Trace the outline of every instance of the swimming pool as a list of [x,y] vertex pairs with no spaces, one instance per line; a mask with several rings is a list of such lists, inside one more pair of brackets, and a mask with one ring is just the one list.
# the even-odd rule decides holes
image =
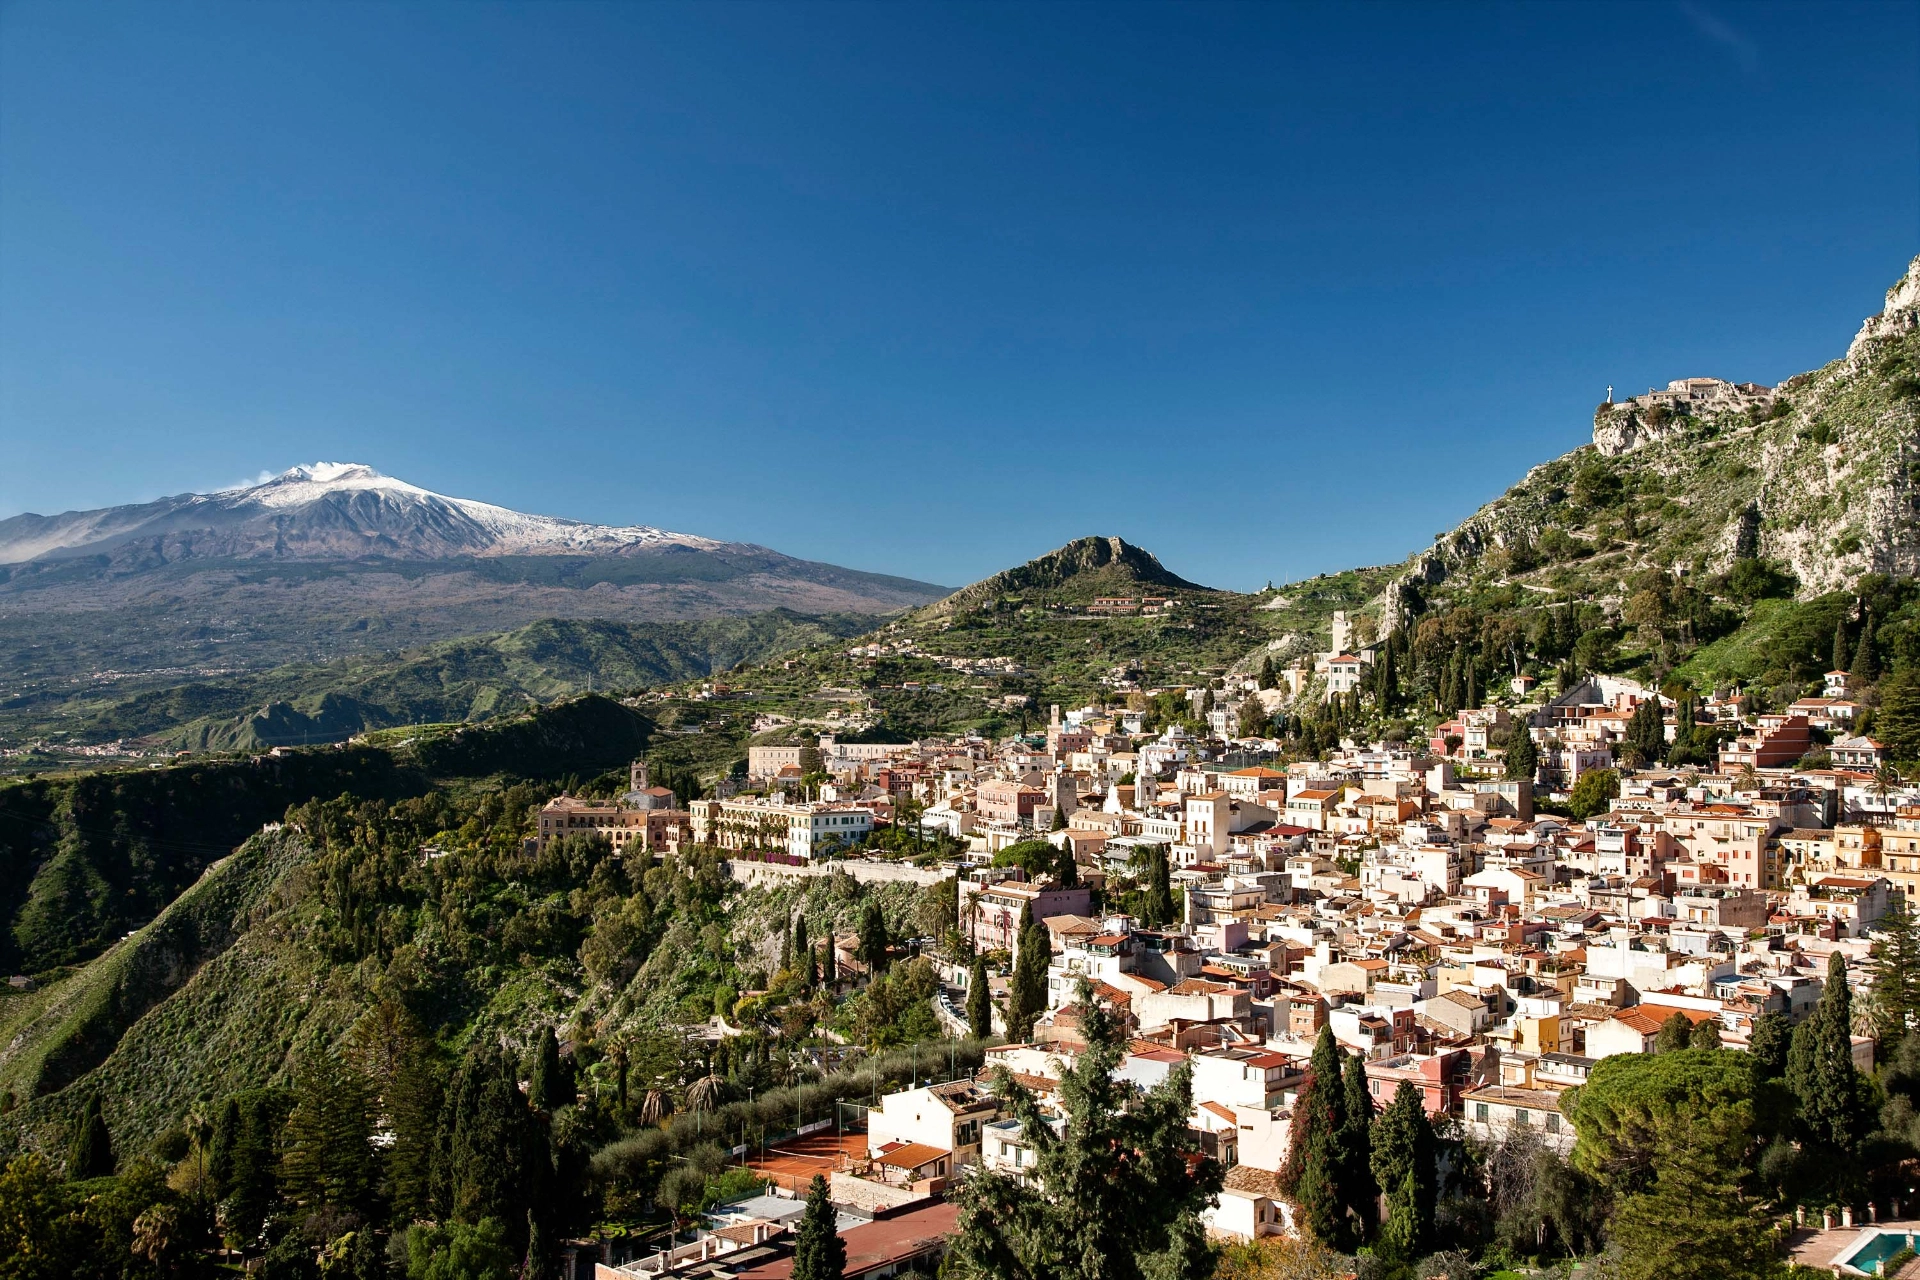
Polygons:
[[1870,1229],[1870,1234],[1848,1254],[1838,1260],[1840,1265],[1868,1275],[1879,1275],[1884,1262],[1898,1252],[1916,1247],[1914,1232]]

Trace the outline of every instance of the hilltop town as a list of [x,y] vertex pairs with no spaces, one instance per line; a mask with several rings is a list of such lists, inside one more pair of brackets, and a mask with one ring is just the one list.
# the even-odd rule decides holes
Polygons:
[[[922,943],[940,981],[934,1004],[948,1033],[1002,1036],[968,1078],[886,1094],[832,1157],[835,1199],[941,1203],[940,1190],[975,1166],[1016,1176],[1033,1154],[993,1082],[1002,1067],[1062,1116],[1054,1090],[1082,1052],[1087,994],[1127,1028],[1118,1076],[1147,1085],[1179,1065],[1189,1070],[1191,1138],[1226,1174],[1204,1223],[1213,1237],[1251,1242],[1303,1232],[1297,1198],[1283,1189],[1320,1034],[1361,1065],[1368,1096],[1384,1106],[1410,1085],[1430,1123],[1483,1151],[1519,1138],[1568,1156],[1578,1135],[1567,1099],[1609,1057],[1655,1054],[1684,1027],[1682,1045],[1748,1053],[1776,1027],[1806,1023],[1840,975],[1860,1010],[1893,1000],[1878,953],[1920,882],[1920,787],[1889,768],[1887,748],[1855,727],[1866,712],[1849,671],[1826,672],[1818,693],[1762,714],[1739,694],[1689,702],[1621,677],[1590,676],[1555,694],[1527,679],[1445,717],[1423,742],[1340,740],[1316,759],[1291,759],[1286,739],[1237,732],[1281,692],[1343,699],[1374,688],[1385,646],[1360,643],[1338,614],[1324,650],[1294,669],[1179,691],[1187,713],[1155,733],[1131,707],[1169,690],[1119,690],[1112,705],[1051,709],[1044,732],[1009,737],[755,746],[732,795],[682,804],[637,766],[624,797],[596,804],[558,796],[540,812],[540,841],[583,832],[670,858],[689,845],[718,848],[743,878],[816,873],[954,882],[953,919]],[[1849,1058],[1863,1074],[1876,1070],[1876,1035],[1848,1027]],[[1662,764],[1674,747],[1703,739],[1717,744],[1700,764]],[[991,1025],[969,1027],[965,1010],[984,977]],[[860,963],[859,937],[831,936],[841,972]],[[1869,1207],[1843,1204],[1814,1225],[1848,1226]],[[603,1275],[678,1273],[670,1258]]]
[[1690,378],[1597,412],[1592,443],[1539,467],[1409,560],[1238,594],[1189,582],[1122,538],[1095,535],[888,617],[765,615],[682,628],[554,619],[491,637],[83,704],[86,722],[11,755],[0,791],[0,1138],[13,1231],[98,1274],[193,1273],[227,1265],[283,1276],[608,1280],[1106,1276],[1420,1280],[1552,1272],[1637,1279],[1899,1273],[1920,1223],[1920,926],[1920,507],[1909,462],[1920,389],[1920,259],[1839,361],[1769,388]]

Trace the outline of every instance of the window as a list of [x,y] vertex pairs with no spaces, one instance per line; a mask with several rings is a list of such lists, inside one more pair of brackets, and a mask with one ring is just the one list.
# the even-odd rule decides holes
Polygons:
[[1525,1108],[1516,1108],[1514,1115],[1514,1124],[1518,1127],[1527,1127],[1530,1123],[1530,1114]]
[[1475,1119],[1480,1122],[1486,1122],[1489,1118],[1489,1108],[1487,1103],[1477,1103],[1475,1110]]
[[1561,1131],[1561,1118],[1559,1114],[1555,1113],[1549,1113],[1546,1119],[1546,1128],[1548,1132],[1556,1134]]

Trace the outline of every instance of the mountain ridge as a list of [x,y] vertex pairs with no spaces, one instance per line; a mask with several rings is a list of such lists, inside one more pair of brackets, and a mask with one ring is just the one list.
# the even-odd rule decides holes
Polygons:
[[293,468],[258,484],[132,506],[0,519],[0,676],[17,696],[51,696],[93,679],[159,671],[223,674],[393,650],[526,626],[544,618],[592,618],[635,623],[750,615],[780,608],[807,615],[860,614],[878,618],[923,605],[948,594],[943,586],[795,558],[762,546],[665,531],[648,525],[608,526],[523,513],[468,499],[446,497],[355,463],[322,463]]

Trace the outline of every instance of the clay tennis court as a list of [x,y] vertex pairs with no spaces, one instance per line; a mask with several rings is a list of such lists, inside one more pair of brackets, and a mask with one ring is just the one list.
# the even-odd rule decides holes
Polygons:
[[867,1136],[863,1133],[834,1134],[831,1130],[819,1133],[788,1139],[769,1150],[764,1157],[750,1153],[746,1164],[758,1174],[792,1191],[803,1193],[814,1174],[830,1175],[835,1169],[848,1167],[848,1161],[865,1162]]

